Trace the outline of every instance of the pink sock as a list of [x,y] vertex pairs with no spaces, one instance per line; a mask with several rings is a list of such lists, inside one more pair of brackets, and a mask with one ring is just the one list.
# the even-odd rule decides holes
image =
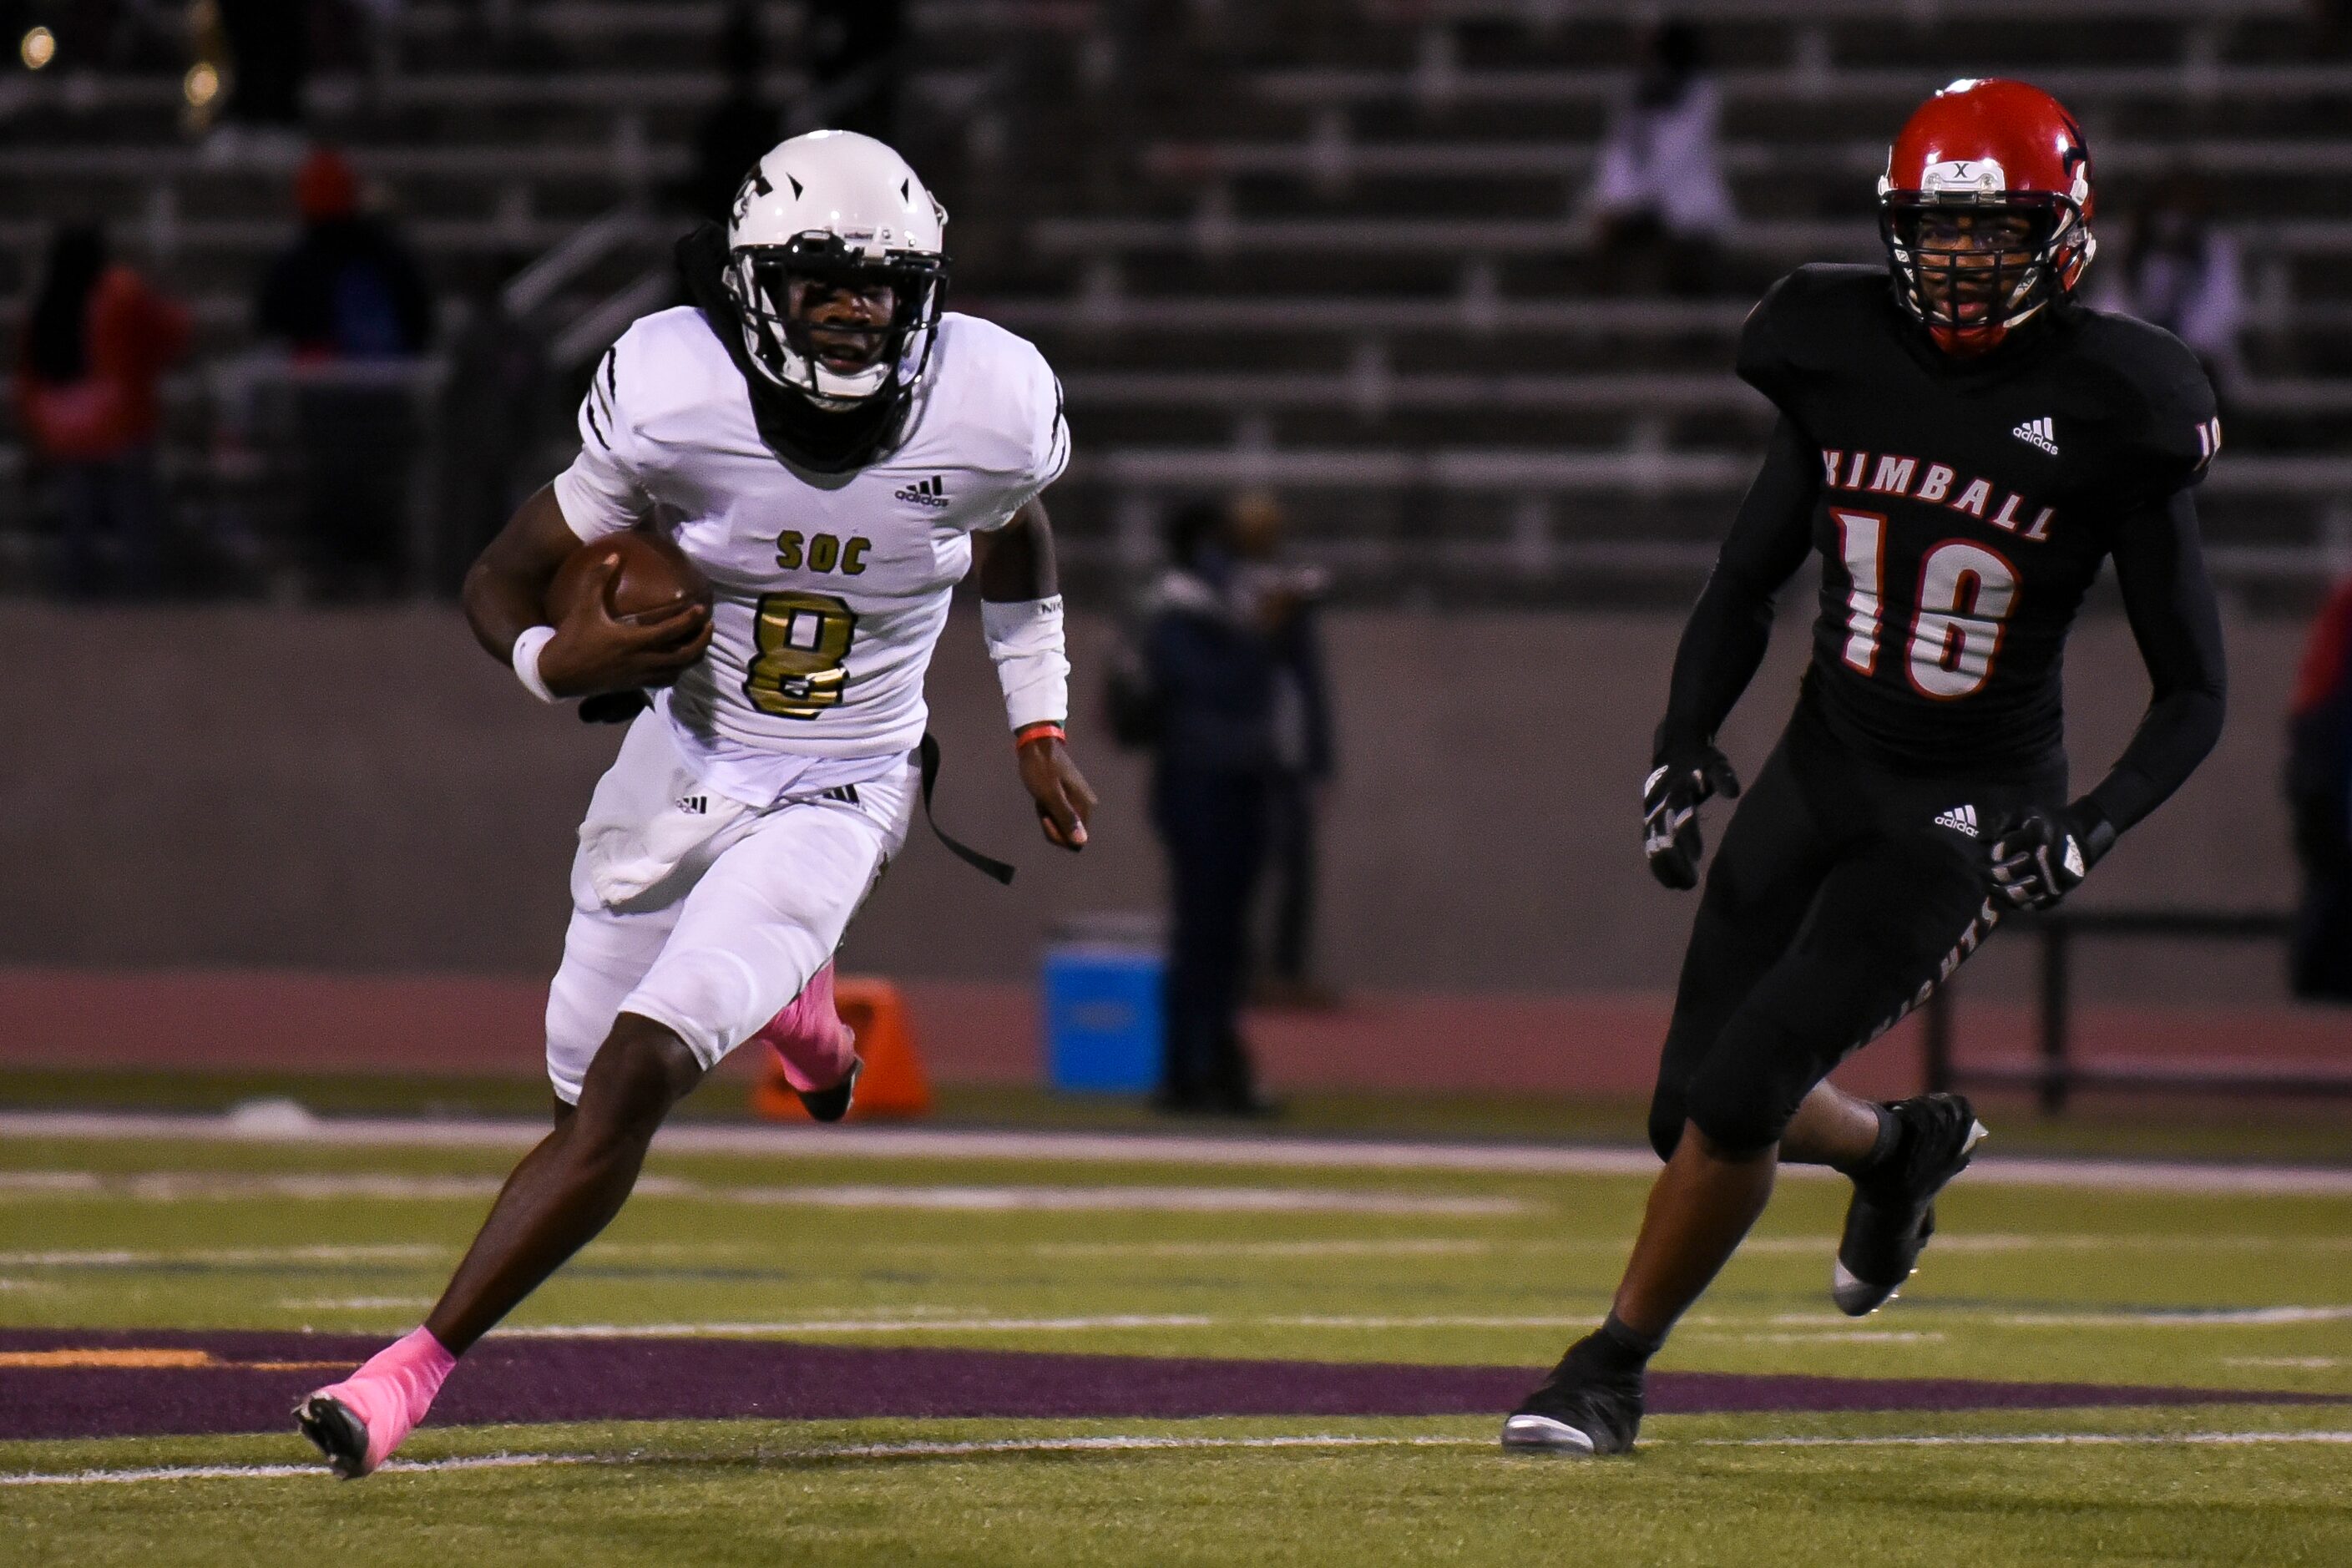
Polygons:
[[316,1392],[336,1398],[362,1420],[369,1433],[366,1469],[372,1470],[383,1464],[423,1419],[457,1360],[426,1328],[419,1327],[367,1361],[346,1380]]
[[847,1075],[855,1057],[855,1033],[839,1018],[835,999],[835,966],[830,961],[811,978],[799,995],[753,1037],[774,1050],[790,1086],[798,1091],[816,1091],[835,1087]]

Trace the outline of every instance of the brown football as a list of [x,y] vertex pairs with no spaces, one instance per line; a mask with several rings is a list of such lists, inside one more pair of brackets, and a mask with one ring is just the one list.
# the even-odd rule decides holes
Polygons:
[[618,566],[606,590],[605,611],[615,619],[629,620],[657,615],[686,601],[712,602],[712,588],[704,574],[668,537],[633,530],[583,544],[563,561],[547,592],[543,607],[549,625],[561,625],[591,587],[607,560],[617,559]]

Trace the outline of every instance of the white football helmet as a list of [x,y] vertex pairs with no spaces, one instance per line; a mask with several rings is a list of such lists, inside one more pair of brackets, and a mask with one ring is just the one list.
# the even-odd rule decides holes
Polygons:
[[[770,380],[835,413],[869,405],[877,397],[905,401],[920,379],[934,339],[948,273],[942,237],[948,215],[904,159],[886,143],[856,132],[824,129],[786,140],[766,153],[746,177],[730,211],[725,286],[740,316],[745,345],[753,365]],[[789,281],[797,275],[862,289],[887,284],[895,294],[891,320],[875,333],[870,363],[851,374],[834,370],[814,351],[790,310]]]

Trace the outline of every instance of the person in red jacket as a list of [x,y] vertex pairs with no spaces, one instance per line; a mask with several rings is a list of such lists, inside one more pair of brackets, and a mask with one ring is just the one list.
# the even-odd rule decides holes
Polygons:
[[[14,401],[33,458],[56,484],[64,524],[63,589],[85,595],[112,585],[136,593],[153,589],[159,577],[162,505],[155,464],[159,376],[187,350],[191,322],[185,310],[162,296],[128,267],[110,264],[103,232],[94,226],[73,224],[56,234],[17,355]],[[115,572],[101,570],[101,555],[114,556]]]

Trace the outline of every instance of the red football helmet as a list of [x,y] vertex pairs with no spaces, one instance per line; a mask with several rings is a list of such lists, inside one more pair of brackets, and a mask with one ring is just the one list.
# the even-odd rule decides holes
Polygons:
[[1992,349],[2017,325],[2073,289],[2095,251],[2090,157],[2075,118],[2047,93],[2020,81],[1961,79],[1934,94],[1911,116],[1894,142],[1879,187],[1882,236],[1889,254],[1898,300],[1948,353],[1972,355]]

